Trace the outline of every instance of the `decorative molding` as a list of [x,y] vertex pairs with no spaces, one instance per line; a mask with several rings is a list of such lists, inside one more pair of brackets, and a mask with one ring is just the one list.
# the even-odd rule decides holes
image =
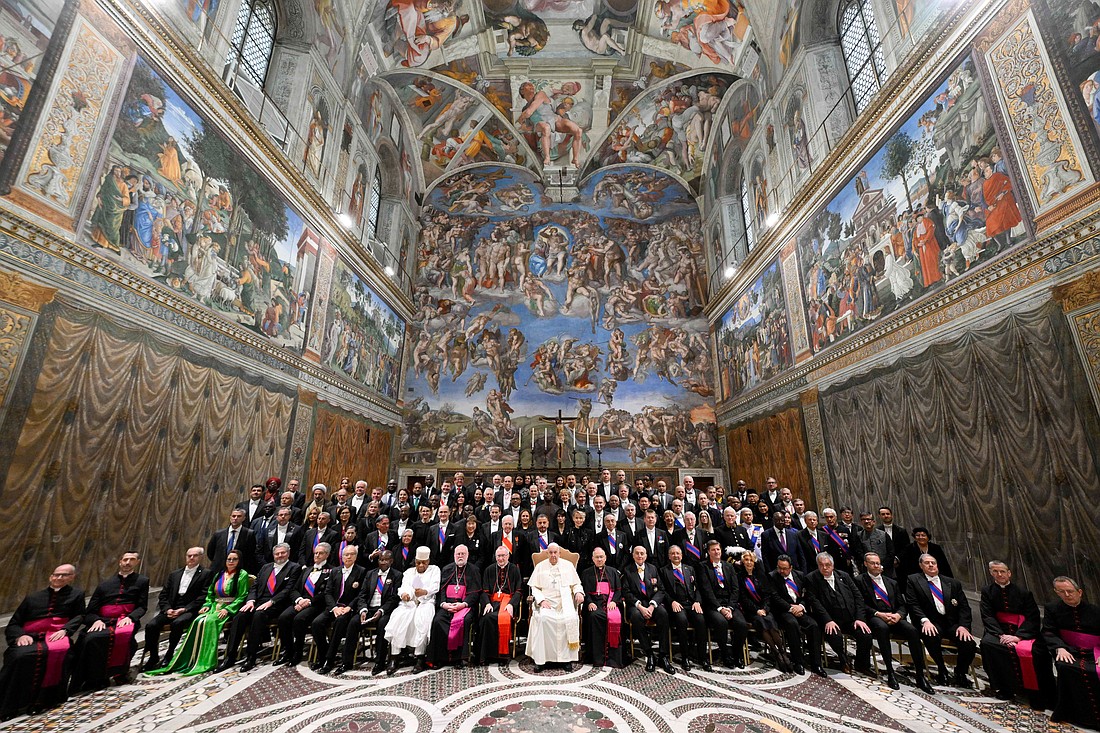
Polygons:
[[307,465],[306,460],[308,456],[310,440],[314,418],[314,408],[316,401],[316,395],[304,390],[299,390],[299,397],[295,412],[294,422],[291,433],[286,477],[302,479],[306,474]]
[[23,308],[36,314],[41,312],[41,307],[53,301],[58,289],[32,282],[18,273],[0,269],[0,300]]
[[1094,270],[1073,281],[1055,287],[1052,291],[1052,299],[1060,304],[1064,313],[1068,314],[1094,304],[1100,303],[1100,270]]
[[[1083,359],[1084,365],[1088,372],[1090,388],[1096,404],[1100,407],[1100,303],[1096,306],[1073,316],[1070,321],[1074,331],[1074,338]],[[1100,297],[1100,290],[1093,290],[1094,302],[1096,297]],[[1100,278],[1094,278],[1093,283],[1094,288],[1100,287],[1096,281]],[[1094,272],[1090,274],[1095,276],[1099,273]]]
[[819,509],[833,504],[833,489],[829,467],[819,403],[819,394],[816,387],[799,394],[811,471],[815,496]]
[[0,422],[2,422],[9,392],[17,377],[36,321],[35,315],[15,306],[7,307],[0,305]]

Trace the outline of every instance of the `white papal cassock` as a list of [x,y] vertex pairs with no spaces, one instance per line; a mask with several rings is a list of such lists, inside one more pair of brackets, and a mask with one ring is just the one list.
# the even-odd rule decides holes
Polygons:
[[[402,600],[392,614],[386,626],[385,636],[395,654],[410,646],[415,647],[415,654],[420,655],[426,653],[432,621],[436,613],[435,600],[440,584],[440,569],[436,566],[428,566],[424,573],[420,573],[413,569],[406,571],[398,592],[399,598],[408,594],[412,600],[406,601]],[[427,591],[424,595],[417,597],[414,592],[418,589],[423,589]]]
[[[578,660],[580,632],[579,618],[574,601],[575,594],[584,592],[574,565],[568,560],[560,558],[556,564],[551,564],[550,559],[543,560],[535,568],[528,584],[534,601],[527,643],[527,653],[539,666],[548,662],[570,662]],[[551,602],[551,608],[546,609],[539,607],[544,600]]]

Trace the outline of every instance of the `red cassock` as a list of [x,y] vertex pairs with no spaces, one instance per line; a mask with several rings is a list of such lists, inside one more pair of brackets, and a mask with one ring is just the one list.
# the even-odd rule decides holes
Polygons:
[[987,205],[986,220],[986,237],[991,238],[1009,230],[1021,223],[1022,219],[1008,178],[1004,173],[994,172],[983,183],[983,195]]

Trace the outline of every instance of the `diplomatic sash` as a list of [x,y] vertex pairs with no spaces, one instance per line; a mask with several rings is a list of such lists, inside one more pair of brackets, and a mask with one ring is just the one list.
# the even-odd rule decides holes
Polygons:
[[273,596],[275,592],[276,582],[276,573],[274,567],[268,576],[267,583],[267,589],[269,594]]
[[826,532],[842,549],[846,554],[850,554],[850,549],[848,543],[833,529],[827,525],[824,528]]
[[789,577],[785,581],[786,586],[794,592],[796,597],[800,592],[798,587],[794,581]]
[[70,648],[70,642],[67,635],[58,640],[52,642],[48,637],[55,632],[64,628],[69,619],[61,617],[47,617],[23,623],[24,632],[29,635],[43,634],[43,642],[46,648],[46,666],[40,687],[47,688],[61,684],[64,660]]
[[759,593],[756,589],[754,584],[751,578],[746,576],[744,580],[744,584],[751,597],[757,602],[761,602],[761,597]]
[[314,597],[315,591],[315,584],[311,578],[312,572],[307,575],[304,584],[304,589],[305,591],[311,599]]
[[541,536],[539,538],[539,543],[540,551],[544,551],[548,548],[548,544],[545,538]]
[[700,549],[695,546],[690,540],[685,540],[685,550],[698,560],[701,559],[701,553]]
[[819,553],[823,550],[820,543],[814,534],[811,534],[810,537],[813,545],[817,553]]
[[598,581],[596,585],[596,595],[603,595],[607,597],[606,613],[607,613],[608,627],[607,646],[614,648],[619,647],[621,639],[621,625],[622,621],[621,614],[617,606],[611,600],[612,596],[608,581]]
[[871,585],[874,592],[878,599],[887,605],[888,608],[892,608],[892,603],[886,590],[872,580]]
[[[450,624],[447,647],[450,652],[461,648],[464,636],[464,620],[469,611],[469,606],[453,613]],[[466,594],[466,585],[448,585],[446,592],[447,600],[454,602],[463,601]]]
[[[1020,665],[1022,682],[1025,689],[1038,692],[1039,688],[1033,654],[1034,640],[1022,640],[1015,645],[1014,650]],[[1026,619],[1024,615],[1002,611],[994,614],[999,623],[1013,625],[1017,630],[1022,626]]]
[[945,598],[940,588],[930,581],[928,581],[929,590],[935,598],[945,608],[944,613],[946,613],[946,605]]
[[110,638],[107,668],[110,669],[128,666],[132,653],[130,646],[136,627],[135,623],[120,629],[117,624],[118,619],[132,612],[136,608],[135,604],[109,604],[101,607],[100,616],[116,621],[115,625],[109,627]]
[[499,603],[497,620],[498,628],[498,655],[505,656],[509,654],[511,637],[511,625],[512,617],[499,612],[510,603],[512,594],[507,594],[499,591],[492,594],[490,598],[494,602]]
[[1086,651],[1092,650],[1094,662],[1094,672],[1100,679],[1100,667],[1095,666],[1100,664],[1100,635],[1090,634],[1076,631],[1066,630],[1059,630],[1059,634],[1063,640],[1070,645]]

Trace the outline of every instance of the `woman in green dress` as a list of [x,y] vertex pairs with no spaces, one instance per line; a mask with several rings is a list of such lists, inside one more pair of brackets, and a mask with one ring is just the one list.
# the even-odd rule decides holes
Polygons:
[[247,572],[239,569],[241,559],[239,551],[231,550],[226,557],[226,570],[216,578],[209,588],[206,602],[189,628],[168,665],[147,674],[153,675],[176,673],[186,676],[201,674],[214,668],[217,664],[219,639],[225,626],[242,606],[249,590],[251,578]]

